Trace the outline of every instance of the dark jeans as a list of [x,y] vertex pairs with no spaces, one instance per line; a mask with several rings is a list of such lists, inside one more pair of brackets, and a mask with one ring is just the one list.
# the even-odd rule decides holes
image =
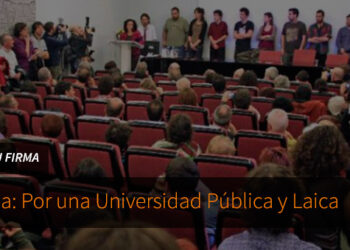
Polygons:
[[187,56],[191,59],[201,60],[202,58],[203,51],[203,47],[202,46],[198,46],[197,49],[198,50],[194,50],[190,49],[188,50],[188,54]]
[[225,59],[225,47],[221,48],[220,48],[216,50],[211,47],[210,50],[210,60],[213,61],[224,61]]
[[318,66],[323,67],[324,67],[326,62],[327,56],[327,54],[321,54],[317,53],[316,56],[316,60],[318,60]]
[[293,61],[293,53],[289,54],[291,53],[285,53],[282,57],[282,61],[284,65],[289,66],[291,66]]

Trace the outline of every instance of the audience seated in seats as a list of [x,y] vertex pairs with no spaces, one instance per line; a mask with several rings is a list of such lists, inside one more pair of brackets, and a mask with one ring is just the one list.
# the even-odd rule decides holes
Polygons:
[[80,161],[73,174],[73,179],[80,182],[88,184],[98,185],[102,185],[106,183],[104,179],[102,178],[106,178],[106,175],[104,170],[100,164],[99,162],[92,158],[85,158]]
[[266,88],[262,88],[260,91],[259,96],[269,98],[274,98],[276,97],[276,93],[274,89],[275,88],[269,87],[264,87]]
[[159,177],[152,192],[158,194],[166,193],[174,195],[173,194],[177,193],[179,197],[191,197],[199,194],[200,192],[202,205],[204,209],[205,216],[206,230],[208,234],[209,240],[211,246],[214,244],[216,224],[216,220],[218,208],[215,204],[211,204],[211,208],[208,208],[208,200],[207,198],[210,191],[200,179],[200,175],[197,167],[195,163],[191,159],[180,157],[178,157],[172,160],[171,160],[164,174]]
[[315,88],[314,89],[318,91],[320,93],[328,92],[328,86],[326,81],[322,79],[317,79],[314,84],[315,86]]
[[274,80],[274,87],[276,88],[280,88],[289,89],[290,87],[290,82],[287,76],[283,75],[281,75],[277,76]]
[[117,66],[116,62],[112,60],[110,61],[109,61],[106,63],[105,63],[104,67],[105,71],[112,72],[116,70],[119,70],[120,71]]
[[[41,127],[42,135],[46,137],[53,138],[58,138],[60,135],[64,127],[64,122],[62,118],[56,115],[50,114],[44,116],[41,122]],[[64,150],[64,144],[60,143],[60,149],[63,156]]]
[[203,75],[205,79],[205,82],[208,83],[212,83],[212,81],[213,77],[217,74],[216,73],[213,69],[207,69],[204,73]]
[[47,67],[42,67],[38,72],[38,81],[47,83],[51,86],[55,86],[57,83],[57,81],[53,79],[52,75],[50,71]]
[[178,81],[182,76],[180,65],[177,63],[171,63],[168,68],[168,76],[169,80],[174,81]]
[[105,112],[106,116],[111,117],[113,117],[121,119],[123,118],[125,109],[125,105],[123,101],[119,98],[117,97],[113,97],[115,98],[108,98]]
[[135,70],[135,78],[142,79],[147,78],[145,77],[149,77],[148,67],[146,62],[141,62],[137,63]]
[[75,97],[75,91],[73,87],[72,83],[68,82],[62,82],[62,81],[57,84],[56,85],[54,89],[55,91],[53,92],[57,95],[63,95],[69,97]]
[[191,88],[191,83],[189,79],[185,77],[182,77],[176,81],[176,85],[177,91],[181,91],[187,88]]
[[268,129],[267,127],[268,132],[278,133],[283,135],[286,137],[287,141],[287,145],[288,149],[292,149],[295,145],[296,141],[292,135],[287,131],[288,125],[289,124],[288,115],[284,110],[280,109],[272,109],[268,114],[267,119],[267,123]]
[[178,100],[178,104],[183,105],[199,106],[198,105],[198,100],[196,92],[191,88],[187,88],[179,92]]
[[233,72],[233,77],[232,75],[233,79],[240,79],[245,72],[246,71],[242,68],[240,68],[238,69]]
[[112,96],[114,84],[113,79],[111,76],[104,76],[100,78],[98,88],[99,92],[100,92],[98,97],[96,98],[108,98]]
[[6,137],[7,131],[7,122],[6,117],[3,111],[0,110],[0,140],[4,139]]
[[326,114],[326,108],[325,104],[320,101],[316,100],[311,100],[311,89],[306,85],[300,85],[296,91],[295,97],[295,101],[293,102],[294,110],[293,112],[297,114],[308,115],[310,119],[311,123],[312,122],[316,121],[319,116]]
[[292,113],[294,109],[293,104],[292,104],[291,100],[285,97],[278,97],[273,101],[272,106],[272,108],[275,109],[281,109],[288,113]]
[[272,163],[283,166],[288,167],[292,167],[287,150],[286,148],[280,147],[267,147],[262,150],[258,161],[259,165],[261,165],[265,163]]
[[279,72],[277,68],[273,66],[271,67],[266,68],[264,76],[264,80],[275,82],[273,81],[279,76]]
[[212,84],[214,89],[217,94],[223,94],[225,92],[226,86],[226,80],[223,75],[217,74],[216,73],[212,79]]
[[29,81],[25,81],[20,87],[20,92],[35,94],[37,93],[37,88],[33,82]]
[[0,108],[13,109],[18,109],[19,104],[18,103],[14,96],[10,94],[8,94],[0,97]]
[[[248,229],[238,234],[228,237],[219,245],[218,250],[249,249],[283,249],[287,250],[298,249],[302,249],[315,250],[320,248],[310,243],[301,240],[294,234],[287,231],[291,227],[294,210],[293,202],[287,203],[283,212],[279,214],[277,206],[272,206],[272,209],[243,209],[243,218],[248,227]],[[247,176],[251,179],[243,186],[243,192],[250,193],[255,197],[271,197],[273,203],[278,202],[278,197],[292,197],[295,193],[299,198],[302,191],[299,181],[296,179],[291,170],[285,167],[270,163],[266,163],[252,170]]]
[[239,84],[245,86],[252,86],[256,87],[258,83],[258,80],[256,75],[254,71],[253,71],[247,70],[249,71],[245,71],[239,79]]
[[176,114],[170,118],[170,120],[167,125],[166,132],[166,138],[158,141],[151,147],[157,148],[172,149],[177,150],[178,156],[192,158],[197,156],[201,153],[201,149],[198,143],[192,141],[193,130],[192,129],[192,122],[189,116],[185,114]]
[[[115,225],[111,224],[110,226],[90,228],[85,227],[77,232],[68,243],[66,250],[88,250],[99,249],[112,250],[133,249],[156,250],[178,250],[179,248],[174,237],[162,229],[135,225],[125,225],[125,229],[119,225]],[[83,221],[84,217],[80,220]]]
[[[251,97],[249,91],[246,89],[238,89],[234,95],[233,96],[233,102],[234,108],[239,109],[251,111],[257,115],[257,120],[259,121],[261,116],[257,109],[251,105]],[[228,102],[228,98],[227,95],[224,95],[222,99],[223,104]]]
[[329,78],[329,73],[328,71],[324,71],[322,74],[321,78],[326,81],[330,81],[329,80],[333,83],[342,84],[344,81],[345,72],[343,68],[341,67],[334,67],[330,72],[330,76]]
[[153,100],[147,104],[147,111],[148,119],[151,121],[163,121],[164,119],[164,108],[163,103],[159,100],[155,99],[157,100]]
[[348,106],[343,96],[333,96],[335,97],[331,97],[328,102],[328,113],[333,116],[340,120],[341,120],[341,113],[345,110],[346,110]]
[[344,233],[347,239],[349,239],[349,231],[345,229],[349,228],[349,203],[350,183],[346,178],[337,178],[345,175],[345,170],[349,167],[350,159],[350,154],[349,147],[341,134],[337,128],[333,126],[317,126],[300,137],[292,153],[295,174],[299,177],[306,178],[313,178],[312,182],[303,179],[306,191],[306,194],[331,194],[339,199],[339,209],[334,212],[327,210],[314,210],[313,212],[304,214],[304,220],[313,225],[305,228],[305,232],[306,240],[313,242],[323,249],[340,249],[340,231],[344,228]]
[[125,163],[125,156],[128,146],[129,141],[132,131],[132,130],[128,123],[122,122],[118,123],[111,123],[105,134],[105,136],[106,142],[114,144],[119,146],[121,155],[122,155],[122,162]]
[[142,80],[140,84],[140,88],[146,90],[152,90],[155,95],[157,99],[159,99],[161,94],[163,93],[163,89],[159,87],[157,87],[155,82],[152,79],[152,78],[147,77]]
[[[7,239],[7,245],[11,245],[11,249],[23,250],[35,250],[35,249],[27,234],[23,231],[20,224],[13,222],[8,222],[6,223],[0,219],[1,221],[2,227],[1,231],[3,235],[2,238]],[[10,249],[4,245],[0,244],[0,249]]]
[[232,111],[230,107],[228,105],[222,104],[217,107],[213,115],[213,126],[219,127],[223,130],[224,134],[234,140],[234,136],[236,135],[237,131],[235,127],[231,122],[232,115]]
[[304,70],[300,70],[302,71],[298,72],[295,78],[295,80],[301,84],[304,84],[310,87],[311,90],[312,88],[312,86],[310,82],[309,81],[310,77],[308,72]]
[[236,152],[236,149],[232,140],[232,139],[226,136],[220,135],[219,135],[212,138],[209,143],[206,150],[206,154],[212,154],[221,155],[234,156]]

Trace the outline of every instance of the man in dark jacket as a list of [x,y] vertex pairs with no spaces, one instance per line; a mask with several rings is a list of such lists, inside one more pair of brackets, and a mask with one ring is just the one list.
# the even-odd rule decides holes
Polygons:
[[85,32],[83,28],[79,26],[74,26],[69,30],[71,31],[71,35],[68,41],[69,44],[71,48],[71,67],[72,73],[75,73],[80,62],[81,58],[87,56],[88,52],[88,46],[91,44],[92,40],[92,35],[91,35],[87,32]]

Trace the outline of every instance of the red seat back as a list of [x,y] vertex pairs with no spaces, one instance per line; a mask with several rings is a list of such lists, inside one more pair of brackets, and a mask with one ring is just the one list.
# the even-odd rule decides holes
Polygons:
[[201,83],[205,83],[205,78],[204,76],[196,75],[185,75],[185,77],[187,77],[190,81],[192,84]]
[[123,74],[124,78],[125,79],[134,79],[135,77],[135,72],[126,72]]
[[154,76],[154,81],[156,82],[164,80],[165,81],[169,81],[168,74],[166,73],[155,73]]
[[107,99],[102,98],[98,98],[92,99],[94,98],[89,98],[85,100],[85,114],[89,115],[100,116],[105,116],[105,111],[107,103]]
[[98,88],[89,88],[88,90],[88,94],[89,98],[95,98],[99,96],[100,94],[100,92]]
[[127,101],[126,107],[125,120],[148,120],[147,108],[147,104],[150,102],[144,101],[129,101],[128,103]]
[[210,115],[212,115],[217,107],[221,104],[222,95],[220,94],[205,94],[201,96],[201,106],[202,106],[208,109],[210,113]]
[[75,95],[83,104],[84,102],[87,97],[87,89],[84,87],[73,84],[73,86],[75,93]]
[[30,130],[33,135],[39,136],[43,136],[42,132],[41,127],[42,120],[45,115],[51,114],[56,115],[62,118],[64,125],[63,129],[60,135],[57,139],[58,139],[60,143],[64,143],[68,141],[70,139],[74,139],[75,137],[75,129],[73,123],[73,121],[70,115],[60,112],[42,110],[38,110],[33,112],[30,117]]
[[171,105],[178,104],[178,98],[179,92],[177,91],[172,91],[170,92],[166,92],[162,93],[161,97],[163,104],[165,112],[167,113]]
[[215,94],[215,91],[212,85],[213,84],[207,83],[196,83],[191,85],[193,89],[196,93],[198,98],[201,98],[202,95],[207,94]]
[[7,109],[3,109],[1,110],[5,113],[7,124],[8,124],[7,129],[7,134],[5,134],[9,137],[13,134],[25,134],[29,133],[28,125],[29,123],[29,116],[27,112],[22,110]]
[[219,128],[210,126],[192,125],[193,129],[193,141],[197,142],[199,144],[202,151],[205,152],[209,143],[212,138],[218,135],[220,135],[222,134],[222,130]]
[[331,83],[327,83],[328,87],[328,91],[333,93],[337,95],[341,94],[340,93],[340,86],[339,84]]
[[77,77],[75,76],[63,76],[62,79],[62,81],[66,82],[75,83],[77,81]]
[[279,134],[269,133],[264,132],[260,131],[247,131],[243,130],[237,132],[235,143],[236,143],[237,153],[238,156],[253,158],[257,161],[259,157],[262,150],[267,147],[286,147],[286,141],[285,137]]
[[295,91],[296,90],[290,89],[285,89],[279,88],[275,88],[275,92],[276,98],[279,97],[284,97],[288,99],[292,100],[294,99]]
[[323,92],[313,91],[311,96],[311,100],[317,100],[322,102],[326,105],[327,105],[330,98],[336,95],[332,92]]
[[326,63],[326,67],[333,68],[338,66],[345,65],[349,63],[349,56],[347,55],[329,54],[327,57]]
[[309,121],[308,117],[304,115],[292,114],[288,114],[289,122],[288,130],[292,135],[294,138],[298,138],[302,133],[303,129],[308,125],[308,121]]
[[235,126],[237,130],[244,129],[253,130],[257,130],[258,128],[258,123],[256,114],[253,112],[245,110],[233,109],[232,112],[231,123]]
[[294,50],[293,61],[293,66],[306,66],[311,67],[315,66],[316,51],[314,50]]
[[262,97],[253,97],[252,100],[251,104],[258,110],[261,116],[260,118],[260,122],[262,122],[265,117],[266,114],[272,110],[272,104],[274,100],[274,99]]
[[60,96],[52,95],[44,98],[44,108],[48,110],[52,110],[59,111],[69,114],[72,118],[74,120],[80,115],[82,114],[82,110],[81,101],[80,103],[79,99],[65,96]]
[[274,88],[274,84],[273,82],[261,79],[258,79],[258,83],[257,87],[260,89],[265,88]]
[[86,115],[84,115],[77,118],[77,138],[81,140],[87,140],[92,141],[105,142],[106,141],[105,136],[105,134],[108,128],[112,122],[118,123],[120,119],[110,117],[94,116]]
[[236,86],[231,86],[227,87],[227,90],[233,91],[237,91],[239,89],[247,89],[250,93],[251,96],[258,96],[259,89],[257,87],[249,86],[238,85]]
[[140,88],[140,79],[125,79],[124,81],[124,85],[125,83],[127,87],[131,89],[136,89]]
[[194,106],[182,105],[171,105],[169,109],[169,120],[171,116],[179,113],[186,114],[192,119],[192,123],[194,124],[203,125],[209,125],[209,112],[206,108]]
[[151,101],[155,98],[155,94],[151,91],[150,90],[136,89],[128,89],[124,91],[124,101],[125,103],[129,101]]
[[136,146],[151,146],[157,141],[162,139],[166,137],[165,124],[164,122],[144,121],[139,120],[135,120],[128,123],[132,127],[132,132],[131,137],[129,141],[129,145]]
[[159,88],[160,86],[163,90],[164,91],[177,91],[176,82],[170,81],[158,81],[157,84]]
[[50,85],[48,83],[42,82],[33,82],[35,85],[37,89],[37,94],[41,96],[41,97],[43,100],[46,96],[51,94],[52,93],[52,89]]
[[226,87],[232,86],[236,86],[240,84],[239,79],[230,78],[226,78]]
[[110,73],[108,71],[104,70],[96,70],[95,73],[95,77],[101,77],[110,75]]
[[281,61],[282,56],[280,51],[276,51],[260,50],[259,53],[259,63],[264,64],[281,65],[282,65],[282,59]]
[[18,108],[25,111],[29,114],[36,110],[41,110],[42,108],[42,101],[40,95],[36,94],[26,93],[20,93],[14,92],[16,93],[11,93],[16,99],[17,100],[19,105]]

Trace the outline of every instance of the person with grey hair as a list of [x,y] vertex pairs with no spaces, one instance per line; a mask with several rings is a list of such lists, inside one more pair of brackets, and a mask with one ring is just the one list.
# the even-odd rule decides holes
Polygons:
[[339,119],[340,119],[341,112],[347,108],[347,104],[343,96],[334,96],[330,98],[328,102],[328,110],[331,115]]
[[16,74],[15,69],[18,65],[17,57],[16,56],[13,50],[14,43],[14,39],[11,35],[6,33],[6,34],[1,35],[0,40],[1,45],[0,52],[0,57],[3,57],[8,61],[9,65],[9,71],[10,79],[12,79],[18,82],[21,78],[21,73],[17,73]]
[[220,104],[215,110],[213,116],[214,120],[213,122],[213,126],[218,127],[222,129],[225,135],[233,139],[235,134],[237,133],[237,129],[235,127],[231,122],[232,112],[231,108],[228,105],[224,104]]
[[284,110],[280,109],[273,109],[268,113],[267,118],[267,127],[268,125],[267,131],[269,132],[281,134],[285,136],[287,140],[288,148],[289,149],[291,149],[296,143],[297,142],[291,134],[287,131],[289,123],[288,115]]
[[141,62],[137,63],[135,70],[135,78],[142,79],[143,79],[149,76],[148,67],[147,63],[145,62]]
[[50,84],[48,85],[53,86],[57,84],[56,80],[54,80],[50,71],[47,67],[42,67],[38,72],[38,79],[40,82],[44,82]]
[[276,77],[274,81],[274,87],[277,88],[281,88],[288,89],[290,86],[290,81],[287,76],[283,75],[280,75]]
[[0,97],[0,108],[11,109],[18,109],[18,105],[19,105],[17,101],[13,95],[9,94],[5,95]]
[[176,81],[180,79],[182,77],[180,65],[178,63],[174,62],[175,63],[171,63],[168,68],[168,78],[172,81]]
[[114,97],[115,98],[110,98],[107,100],[106,111],[105,109],[106,116],[111,117],[119,118],[122,119],[124,112],[125,107],[124,103],[120,98]]
[[191,83],[189,79],[185,77],[180,78],[178,81],[177,79],[176,86],[176,87],[179,92],[184,90],[188,88],[191,88]]
[[279,73],[278,69],[275,67],[274,66],[266,68],[264,78],[264,80],[271,81],[273,81],[278,77]]

